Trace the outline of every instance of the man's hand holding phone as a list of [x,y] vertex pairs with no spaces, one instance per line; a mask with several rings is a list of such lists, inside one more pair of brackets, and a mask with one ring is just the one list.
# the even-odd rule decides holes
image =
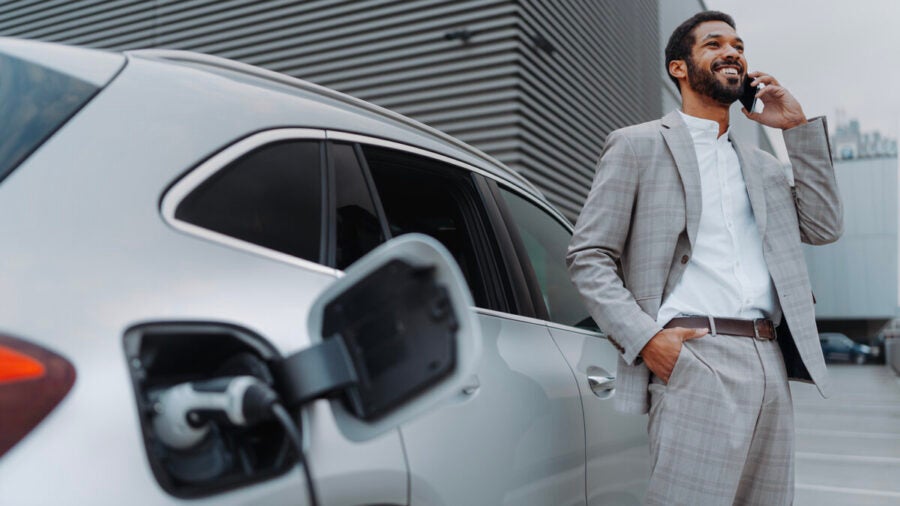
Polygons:
[[753,112],[745,105],[742,110],[748,118],[767,126],[785,130],[806,123],[806,117],[799,103],[787,89],[781,86],[775,78],[761,72],[749,72],[746,77],[749,87],[756,88],[761,84],[765,85],[755,95],[756,99],[762,101],[764,105],[763,112]]

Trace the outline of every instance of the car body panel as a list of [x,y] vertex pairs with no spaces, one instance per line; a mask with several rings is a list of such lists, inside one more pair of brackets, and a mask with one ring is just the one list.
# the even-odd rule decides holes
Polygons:
[[615,377],[618,353],[602,334],[550,324],[549,330],[575,375],[583,404],[585,421],[587,470],[586,485],[589,506],[609,505],[624,506],[641,504],[646,488],[650,469],[647,448],[646,418],[640,415],[633,415],[616,412],[612,407],[613,397],[599,398],[589,386],[588,375],[599,373]]
[[482,363],[478,373],[470,382],[477,387],[469,394],[460,391],[457,400],[401,427],[411,472],[411,504],[454,505],[471,504],[548,505],[584,505],[584,429],[577,388],[560,353],[540,321],[501,316],[496,313],[481,310],[479,316],[482,327],[483,349]]

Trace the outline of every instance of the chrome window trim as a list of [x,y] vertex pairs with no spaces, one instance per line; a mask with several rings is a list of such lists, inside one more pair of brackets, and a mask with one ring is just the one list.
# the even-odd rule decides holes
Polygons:
[[471,309],[477,313],[526,323],[548,327],[572,333],[575,333],[595,338],[608,339],[605,333],[566,325],[544,320],[483,308],[472,306]]
[[540,319],[508,313],[474,306],[471,309],[478,313],[482,314],[525,323],[542,326],[546,326],[548,322]]
[[253,134],[230,145],[203,162],[184,176],[166,192],[161,202],[160,211],[164,221],[176,230],[233,248],[306,269],[332,276],[339,277],[338,270],[323,265],[217,232],[177,219],[174,214],[178,204],[200,184],[226,166],[254,149],[270,143],[286,140],[311,140],[324,141],[326,138],[324,130],[303,128],[280,128]]
[[549,321],[545,324],[549,327],[569,332],[571,332],[599,338],[607,339],[606,334],[601,331],[596,331],[567,325]]

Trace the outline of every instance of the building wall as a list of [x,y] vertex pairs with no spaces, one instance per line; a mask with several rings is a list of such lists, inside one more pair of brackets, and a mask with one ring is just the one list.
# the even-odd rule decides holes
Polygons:
[[674,1],[660,0],[658,9],[659,17],[659,29],[658,52],[660,56],[660,63],[658,69],[661,88],[663,113],[679,108],[681,103],[680,95],[676,86],[671,82],[665,64],[664,52],[669,38],[674,29],[684,21],[693,15],[707,9],[703,0],[684,0]]
[[658,50],[656,0],[575,0],[564,2],[552,0],[520,0],[520,14],[525,35],[540,34],[551,41],[555,49],[552,53],[530,49],[527,44],[522,48],[520,148],[521,158],[512,164],[538,185],[552,202],[571,218],[577,216],[592,181],[596,163],[606,137],[610,131],[627,125],[657,119],[661,111],[656,69],[661,60]]
[[231,58],[316,82],[406,114],[481,148],[534,181],[567,216],[575,218],[585,197],[606,135],[615,128],[660,117],[661,111],[657,0],[456,0],[260,1],[165,0],[145,1],[48,0],[43,2],[15,1],[0,3],[0,35],[39,39],[114,50],[155,47],[192,50]]
[[898,158],[872,158],[868,159],[835,161],[836,176],[844,207],[844,235],[838,242],[823,246],[806,246],[805,251],[813,289],[817,300],[816,314],[818,320],[886,320],[895,317],[898,301]]

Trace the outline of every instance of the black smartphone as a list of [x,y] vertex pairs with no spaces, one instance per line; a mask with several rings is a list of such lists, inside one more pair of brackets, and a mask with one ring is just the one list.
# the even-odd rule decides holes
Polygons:
[[746,110],[752,113],[757,101],[756,94],[759,90],[759,87],[754,87],[750,85],[754,78],[747,76],[744,79],[744,87],[742,95],[739,99]]

